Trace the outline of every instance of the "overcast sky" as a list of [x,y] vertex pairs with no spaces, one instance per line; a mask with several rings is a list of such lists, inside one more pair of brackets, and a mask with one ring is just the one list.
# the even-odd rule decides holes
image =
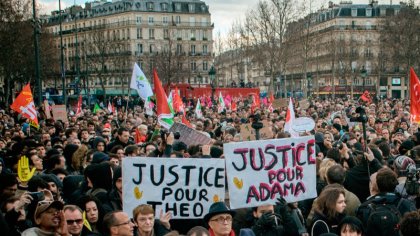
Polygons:
[[[204,0],[209,7],[212,17],[212,21],[215,24],[214,33],[215,34],[220,31],[222,35],[226,34],[233,22],[243,19],[245,17],[245,13],[257,4],[258,0]],[[58,10],[58,0],[38,0],[38,2],[41,7],[43,13],[49,13],[53,10]],[[61,0],[63,9],[74,4],[75,3],[84,7],[84,3],[90,1],[82,0]],[[322,5],[327,5],[328,0],[315,0],[315,4],[318,8]],[[370,2],[369,0],[354,0],[353,3],[362,3],[366,4]],[[379,0],[379,4],[389,4],[391,0]],[[398,4],[400,0],[393,0],[393,4]],[[334,0],[333,3],[339,3],[341,0]],[[416,1],[420,3],[420,0]]]

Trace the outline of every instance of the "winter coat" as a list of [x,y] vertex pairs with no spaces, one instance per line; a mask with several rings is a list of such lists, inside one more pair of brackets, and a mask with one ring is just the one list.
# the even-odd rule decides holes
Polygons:
[[331,219],[330,219],[324,214],[316,211],[314,215],[313,222],[309,232],[311,236],[318,236],[324,233],[334,233],[338,235],[340,234],[339,230],[338,229],[338,225],[340,222],[345,216],[345,214],[339,214],[335,217]]
[[346,172],[346,176],[345,181],[343,185],[349,191],[353,193],[358,197],[360,201],[365,201],[370,194],[369,187],[370,177],[368,173],[373,174],[381,168],[381,165],[377,159],[375,159],[369,163],[369,172],[368,171],[368,167],[366,161],[364,160],[359,164],[355,166]]

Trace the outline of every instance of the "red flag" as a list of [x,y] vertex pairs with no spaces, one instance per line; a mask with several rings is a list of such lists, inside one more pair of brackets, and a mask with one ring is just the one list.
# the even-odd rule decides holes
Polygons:
[[82,112],[82,97],[83,96],[79,95],[78,103],[77,104],[76,117],[80,116]]
[[154,80],[154,89],[156,100],[156,104],[157,108],[156,111],[158,118],[158,120],[159,124],[168,129],[172,126],[173,122],[173,117],[170,109],[168,104],[167,97],[160,81],[157,73],[156,69],[153,70]]
[[33,99],[32,93],[30,88],[30,84],[28,83],[22,90],[21,92],[17,97],[11,106],[12,107],[10,108],[19,113],[24,117],[29,119],[35,123],[37,126],[38,124],[37,113]]
[[190,122],[186,119],[185,115],[182,115],[182,123],[191,128],[193,127],[191,125]]
[[139,130],[138,129],[137,127],[135,130],[135,135],[134,140],[137,145],[139,142],[141,142],[141,134]]
[[420,120],[420,84],[419,79],[415,72],[413,68],[410,68],[410,105],[411,121],[414,122],[419,122]]
[[368,91],[366,90],[362,95],[360,98],[361,100],[367,103],[371,103],[372,101],[372,99]]
[[185,108],[184,110],[184,105],[181,98],[179,94],[179,91],[177,87],[176,86],[174,93],[172,94],[173,98],[173,107],[176,112],[183,112],[184,114]]
[[233,111],[237,111],[237,106],[236,102],[232,101],[231,106],[231,110]]
[[271,92],[270,94],[269,103],[273,103],[273,102],[275,99],[273,94]]

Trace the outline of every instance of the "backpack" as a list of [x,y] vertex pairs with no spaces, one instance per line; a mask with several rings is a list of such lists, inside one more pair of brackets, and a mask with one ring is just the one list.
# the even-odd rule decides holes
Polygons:
[[399,222],[401,218],[401,214],[399,210],[398,210],[403,199],[400,198],[397,205],[393,204],[382,203],[378,203],[372,202],[367,205],[370,211],[367,219],[367,223],[366,227],[367,235],[390,236],[394,235],[399,236]]

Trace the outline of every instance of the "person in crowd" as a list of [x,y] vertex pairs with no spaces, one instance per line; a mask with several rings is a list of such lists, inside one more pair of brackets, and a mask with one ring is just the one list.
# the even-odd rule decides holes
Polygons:
[[203,217],[204,223],[208,225],[209,229],[210,236],[234,236],[235,232],[232,229],[232,222],[235,215],[235,211],[231,210],[227,206],[224,202],[216,202],[211,205],[207,214]]
[[104,230],[105,235],[114,236],[132,236],[134,231],[134,225],[132,221],[129,216],[125,213],[121,211],[114,211],[107,213],[104,217],[104,218],[103,222],[105,230]]
[[394,192],[395,188],[398,184],[397,175],[390,168],[382,168],[377,172],[376,179],[376,183],[378,188],[379,194],[372,196],[358,208],[357,213],[358,218],[362,221],[368,235],[398,235],[398,226],[401,216],[408,212],[416,210],[414,203],[408,200],[403,198]]
[[340,236],[360,236],[364,235],[364,229],[362,223],[357,217],[353,216],[345,216],[341,221],[338,226]]
[[155,212],[151,205],[143,204],[133,209],[133,217],[134,223],[137,229],[136,232],[136,236],[161,236],[165,235],[171,231],[171,226],[169,222],[171,218],[171,212],[166,213],[160,212],[160,216],[159,220],[155,218]]
[[83,225],[82,234],[83,235],[91,235],[89,236],[101,235],[101,229],[102,223],[105,213],[105,212],[101,203],[99,200],[93,197],[89,196],[83,196],[79,201],[78,205],[83,211],[86,217],[86,221],[88,221]]
[[83,227],[83,215],[82,211],[78,206],[74,205],[65,205],[63,209],[64,215],[67,225],[67,229],[68,233],[72,236],[81,236],[82,231]]
[[67,224],[64,215],[62,211],[63,207],[63,203],[59,201],[38,201],[34,216],[34,221],[37,226],[28,229],[22,232],[22,236],[28,236],[37,235],[41,236],[54,235],[68,235]]
[[338,226],[342,219],[344,218],[346,205],[345,198],[345,193],[344,188],[337,184],[333,184],[325,187],[318,198],[315,204],[315,213],[313,218],[313,222],[311,226],[311,236],[318,236],[324,233],[332,233],[339,234]]
[[416,210],[405,214],[401,220],[400,225],[400,232],[401,236],[407,236],[416,235],[420,235],[420,210]]

